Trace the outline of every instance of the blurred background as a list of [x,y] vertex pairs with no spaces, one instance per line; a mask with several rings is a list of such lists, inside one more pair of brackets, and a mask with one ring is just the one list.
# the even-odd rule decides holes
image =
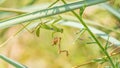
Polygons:
[[[13,37],[13,35],[16,33],[22,28],[24,27],[20,24],[6,29],[1,29],[0,32],[0,43],[2,44],[8,40],[3,47],[0,48],[0,54],[3,54],[10,58],[19,62],[25,65],[29,68],[71,68],[77,65],[83,64],[88,62],[92,60],[93,59],[98,58],[104,56],[103,53],[96,44],[92,43],[93,44],[88,44],[86,43],[91,42],[90,36],[86,30],[84,34],[82,34],[76,41],[76,38],[80,35],[76,33],[82,29],[79,29],[71,27],[59,25],[55,25],[57,26],[64,29],[63,33],[55,33],[55,37],[61,37],[61,49],[63,50],[67,50],[69,54],[67,57],[65,53],[58,54],[58,45],[52,46],[53,40],[54,40],[52,37],[52,31],[44,29],[40,29],[40,37],[37,37],[35,33],[31,33],[27,30],[24,30],[17,34],[18,35]],[[95,5],[87,7],[84,12],[83,17],[84,19],[88,21],[92,21],[92,23],[88,23],[88,25],[100,30],[119,40],[120,40],[120,19],[118,18],[110,12],[105,9],[103,5],[101,7],[100,3],[99,5]],[[27,12],[32,12],[37,10],[46,8],[51,4],[57,0],[1,0],[0,3],[0,7],[5,8],[12,8],[21,10]],[[0,21],[4,20],[17,16],[22,14],[20,13],[8,12],[0,11]],[[74,15],[70,12],[66,12],[68,13],[63,13],[59,15],[63,17],[63,19],[75,22],[79,22],[78,21]],[[89,63],[91,64],[87,64],[80,67],[78,68],[104,68],[104,65],[100,65],[99,63]],[[112,0],[108,2],[110,5],[119,11],[120,11],[120,0]],[[15,68],[9,64],[1,59],[0,60],[0,68]],[[104,40],[101,38],[97,36],[97,37],[104,46],[106,44],[106,40]],[[69,3],[80,1],[81,0],[65,0]],[[112,50],[117,47],[114,44],[113,46],[115,47],[111,47],[108,52]],[[64,3],[60,2],[55,5],[61,5]],[[41,20],[46,21],[46,17]],[[119,61],[119,55],[114,56],[118,58]],[[77,12],[80,10],[74,10]],[[36,22],[36,20],[35,20],[31,22]],[[30,31],[34,30],[34,28],[30,30]],[[37,22],[39,22],[38,19]]]

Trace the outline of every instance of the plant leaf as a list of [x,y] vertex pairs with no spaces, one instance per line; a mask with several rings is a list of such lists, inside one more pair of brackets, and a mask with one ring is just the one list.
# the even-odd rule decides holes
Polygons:
[[36,31],[36,36],[39,37],[40,33],[40,26],[39,26]]

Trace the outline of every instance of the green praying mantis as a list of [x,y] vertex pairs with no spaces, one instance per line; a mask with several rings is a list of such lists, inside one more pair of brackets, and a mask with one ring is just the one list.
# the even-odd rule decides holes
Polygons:
[[[53,21],[53,23],[49,25],[48,23],[47,25],[47,22],[42,23],[44,22],[38,24],[35,29],[35,30],[31,32],[34,32],[35,31],[37,37],[41,36],[40,35],[40,29],[42,28],[43,29],[52,30],[53,31],[52,36],[53,38],[54,33],[59,32],[63,33],[63,29],[56,27],[54,24],[62,19],[63,18],[59,15],[60,18]],[[82,16],[83,13],[86,7],[86,5],[85,5],[81,8],[80,9],[79,15]],[[62,1],[64,3],[66,2],[63,0],[57,0],[54,2],[49,6],[47,7],[50,8],[51,7],[60,1]],[[24,28],[25,28],[30,32],[26,27],[29,23],[28,24],[24,26],[23,24]]]
[[47,22],[40,21],[42,22],[38,23],[37,27],[36,25],[35,27],[32,31],[27,28],[27,26],[31,24],[31,22],[30,22],[25,25],[21,24],[23,27],[23,28],[19,30],[19,31],[14,34],[15,37],[18,33],[19,33],[24,29],[26,29],[28,32],[33,33],[35,32],[37,37],[41,36],[40,35],[40,29],[44,29],[48,30],[53,31],[52,36],[53,38],[54,33],[61,32],[59,33],[63,33],[63,29],[56,26],[54,24],[61,20],[62,18],[60,15],[59,18],[54,20],[52,23],[47,23],[51,21],[45,21]]
[[54,20],[52,24],[50,24],[50,25],[45,22],[46,23],[41,23],[36,26],[36,36],[39,37],[41,27],[43,29],[49,30],[52,30],[53,31],[52,36],[53,38],[53,34],[57,32],[63,33],[63,29],[61,28],[56,27],[54,24],[62,19],[60,18],[55,20]]
[[[44,22],[39,23],[37,26],[36,26],[34,31],[33,32],[35,31],[37,37],[40,37],[40,30],[41,28],[44,29],[53,31],[52,36],[53,38],[54,34],[54,33],[61,32],[59,33],[63,33],[63,29],[56,27],[54,24],[58,22],[63,18],[59,15],[59,19],[54,20],[52,24],[49,25],[47,22],[42,23]],[[58,52],[60,53],[65,52],[68,57],[68,51],[66,50],[62,50],[61,47],[60,42],[61,44],[60,40],[61,42],[61,37],[54,37],[53,40],[52,44],[53,43],[52,45],[58,45]],[[85,6],[81,8],[80,9],[80,13],[79,11],[80,16],[82,16],[84,9],[85,11]],[[60,0],[57,0],[49,6],[47,7],[49,8],[56,4],[56,3],[60,1]],[[61,0],[63,2],[64,4],[64,0]],[[29,31],[28,28],[27,30]],[[26,27],[25,25],[24,27]],[[83,32],[84,34],[84,31]]]
[[[53,38],[54,36],[54,34],[58,32],[63,33],[63,29],[55,26],[54,24],[58,22],[63,18],[59,15],[59,19],[55,19],[52,23],[53,24],[48,24],[47,22],[49,21],[45,22],[42,22],[38,24],[35,28],[36,29],[31,32],[28,28],[27,30],[27,26],[31,24],[31,22],[27,23],[29,24],[23,25],[22,23],[23,28],[21,29],[16,33],[13,35],[15,36],[24,29],[25,29],[30,32],[33,33],[35,31],[36,36],[39,37],[40,37],[40,30],[41,28],[44,29],[53,31],[52,36]],[[58,38],[57,38],[57,42],[55,43],[58,43],[59,49],[59,53],[64,52],[66,52],[66,55],[68,55],[68,51],[66,50],[61,50],[61,46],[59,41],[62,39]],[[85,6],[82,8],[80,8],[80,13],[79,13],[81,17],[85,8]],[[60,1],[60,0],[56,0],[53,4],[51,4],[48,8],[52,7],[53,5]],[[63,2],[64,4],[64,0],[61,0]],[[53,39],[54,41],[56,38],[56,37]],[[84,34],[84,31],[83,32]],[[6,43],[6,42],[5,41],[5,43]]]

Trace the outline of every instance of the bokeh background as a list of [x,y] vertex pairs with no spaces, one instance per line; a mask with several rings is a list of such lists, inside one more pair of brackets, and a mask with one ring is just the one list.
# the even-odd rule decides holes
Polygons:
[[[81,30],[72,27],[62,26],[56,25],[59,27],[64,29],[64,32],[62,33],[56,33],[55,36],[63,38],[61,40],[61,48],[64,50],[68,50],[69,54],[69,56],[66,56],[65,53],[59,54],[58,53],[58,46],[51,46],[52,44],[53,39],[52,36],[52,31],[44,29],[41,29],[40,36],[41,37],[37,37],[35,33],[30,33],[30,32],[26,30],[22,31],[19,33],[14,37],[8,41],[7,42],[4,46],[0,48],[0,54],[3,54],[10,58],[15,60],[25,65],[29,68],[71,68],[77,65],[79,65],[90,61],[93,59],[103,56],[103,54],[102,52],[96,44],[85,44],[90,41],[91,41],[89,37],[91,37],[90,36],[87,31],[80,37],[80,39],[75,40],[78,35],[78,34],[75,33]],[[108,29],[105,29],[105,27],[113,29],[119,32],[120,28],[120,20],[113,15],[109,12],[99,5],[93,5],[95,6],[90,6],[85,9],[83,16],[83,18],[94,22],[89,26],[92,26],[103,31],[117,39],[120,40],[120,34]],[[0,7],[9,8],[13,8],[20,9],[20,10],[32,12],[31,8],[32,9],[37,9],[38,11],[38,7],[42,9],[45,8],[54,2],[56,1],[54,0],[35,0],[33,1],[35,2],[31,3],[32,0],[6,0],[2,3],[1,1]],[[0,42],[1,44],[11,37],[12,36],[22,28],[24,27],[20,25],[17,25],[6,29],[1,29],[0,32]],[[0,20],[3,20],[11,18],[21,14],[9,12],[4,12],[0,11]],[[79,67],[82,68],[103,68],[102,65],[101,65],[97,63],[92,63]],[[76,19],[72,13],[68,12],[67,13],[59,14],[62,16],[67,16],[66,18],[69,20],[76,21]],[[6,62],[0,59],[0,68],[15,68]],[[120,11],[120,2],[119,0],[113,1],[115,0],[111,0],[110,3],[114,8],[118,8]],[[106,41],[99,37],[98,38],[104,46],[106,42]],[[81,0],[65,0],[69,3],[75,2]],[[93,24],[98,24],[103,26],[103,27],[99,27]],[[61,5],[62,3],[63,2],[59,2],[58,5]],[[110,48],[110,52],[112,49],[114,48]],[[78,12],[78,10],[74,10],[77,12]],[[118,57],[119,57],[119,55],[115,56]],[[47,19],[42,19],[45,20]]]

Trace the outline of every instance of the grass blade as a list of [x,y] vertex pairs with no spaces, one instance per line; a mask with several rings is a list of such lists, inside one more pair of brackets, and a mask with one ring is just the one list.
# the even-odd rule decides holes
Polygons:
[[[109,35],[104,32],[93,27],[90,27],[89,25],[90,30],[95,34],[98,35],[105,40],[107,40],[117,46],[120,46],[120,41],[111,36],[108,36]],[[69,26],[75,28],[81,29],[84,28],[82,25],[77,22],[68,21],[64,21],[64,20],[58,23],[59,24],[65,26]],[[108,38],[109,37],[109,41]],[[101,34],[101,35],[100,36],[100,34]],[[104,35],[104,36],[103,37],[103,35]]]
[[55,15],[58,14],[66,12],[77,9],[79,9],[79,8],[84,6],[84,4],[85,2],[87,7],[88,6],[100,3],[108,1],[106,0],[98,0],[90,1],[92,0],[87,0],[85,1],[81,1],[68,4],[55,7],[41,10],[34,12],[26,14],[21,15],[14,18],[13,18],[3,21],[0,22],[0,29],[6,28],[14,25],[29,21],[34,20],[40,18],[42,18]]
[[27,68],[27,67],[11,59],[3,55],[0,55],[0,58],[12,65],[16,67],[17,68]]
[[101,5],[103,6],[103,7],[115,16],[120,20],[120,11],[119,11],[108,4],[106,3],[105,3]]

